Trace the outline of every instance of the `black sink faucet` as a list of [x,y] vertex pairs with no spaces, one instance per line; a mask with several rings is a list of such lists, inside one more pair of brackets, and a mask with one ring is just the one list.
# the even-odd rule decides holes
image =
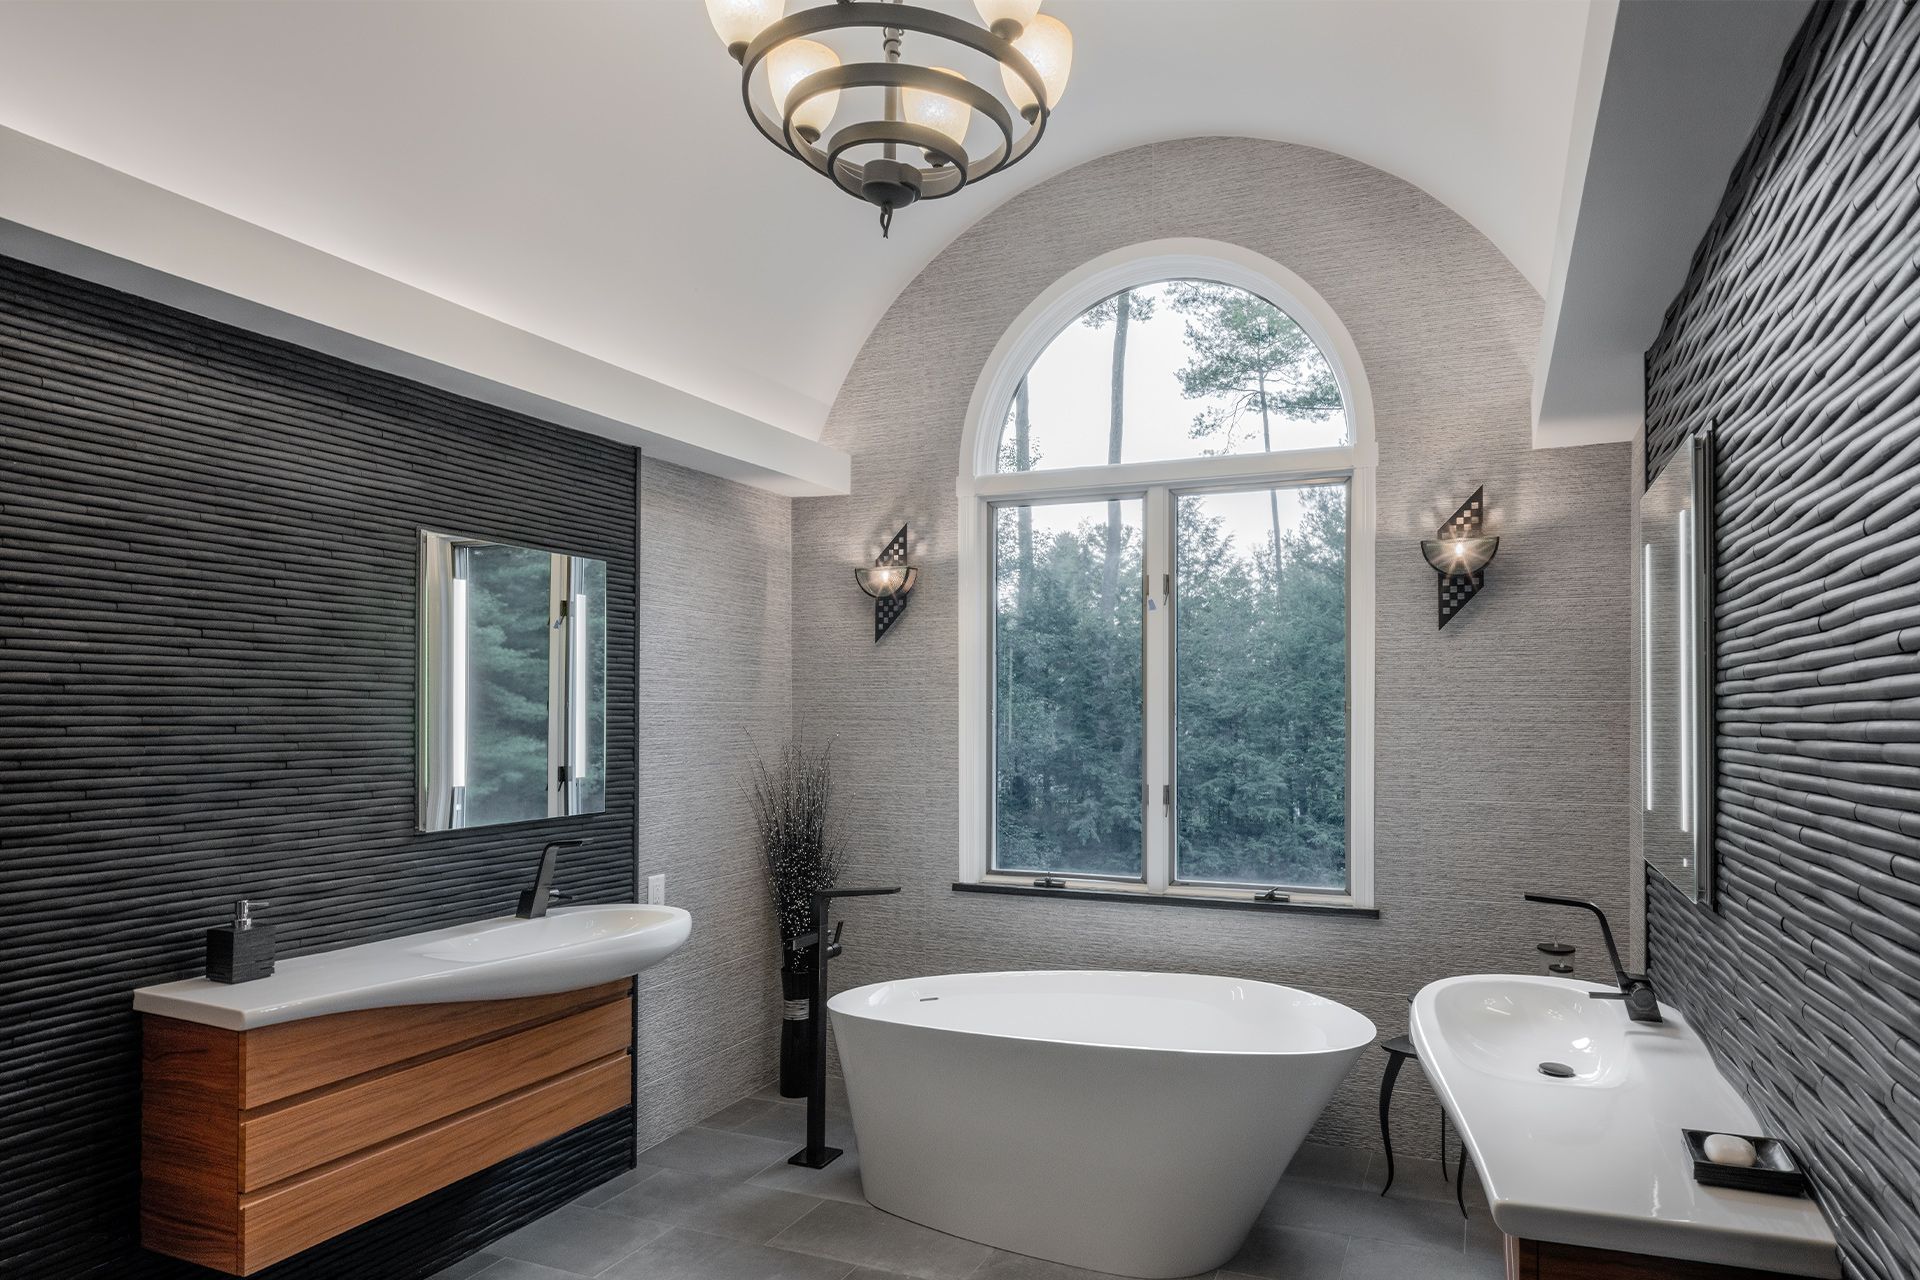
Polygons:
[[582,838],[549,842],[543,849],[533,885],[521,893],[516,914],[521,919],[544,918],[551,902],[567,900],[565,896],[551,889],[558,851],[563,848],[577,847],[586,843]]
[[1589,901],[1564,897],[1529,893],[1524,895],[1526,901],[1582,909],[1592,912],[1598,919],[1604,942],[1616,976],[1618,992],[1593,992],[1591,998],[1624,1001],[1629,1020],[1644,1023],[1663,1023],[1657,993],[1649,976],[1628,974],[1622,962],[1607,917],[1600,907]]

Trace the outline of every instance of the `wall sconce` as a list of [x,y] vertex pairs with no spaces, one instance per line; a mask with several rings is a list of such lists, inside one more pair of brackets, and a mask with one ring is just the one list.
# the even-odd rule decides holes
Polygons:
[[873,567],[855,567],[854,575],[861,589],[875,600],[874,640],[877,644],[905,611],[912,591],[917,582],[918,568],[907,563],[908,526],[903,525],[878,556]]
[[1498,537],[1482,536],[1483,487],[1477,489],[1438,530],[1436,538],[1422,541],[1421,546],[1425,559],[1438,574],[1438,626],[1443,628],[1483,587],[1483,569],[1494,557],[1500,541]]

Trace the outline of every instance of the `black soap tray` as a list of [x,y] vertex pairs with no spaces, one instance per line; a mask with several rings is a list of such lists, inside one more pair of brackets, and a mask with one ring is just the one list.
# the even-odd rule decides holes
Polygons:
[[1686,1130],[1682,1133],[1692,1161],[1694,1178],[1699,1184],[1791,1196],[1804,1196],[1807,1192],[1807,1179],[1785,1144],[1778,1139],[1741,1135],[1757,1149],[1757,1163],[1751,1167],[1719,1165],[1709,1160],[1704,1151],[1704,1140],[1716,1131]]

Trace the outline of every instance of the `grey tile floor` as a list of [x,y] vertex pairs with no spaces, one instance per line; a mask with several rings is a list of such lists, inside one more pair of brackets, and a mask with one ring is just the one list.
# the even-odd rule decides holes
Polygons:
[[[767,1092],[742,1100],[640,1154],[639,1167],[602,1185],[436,1277],[442,1280],[904,1280],[1105,1280],[1097,1275],[951,1237],[873,1209],[861,1196],[857,1149],[843,1119],[830,1126],[829,1141],[848,1152],[825,1170],[812,1171],[785,1163],[804,1140],[804,1107]],[[1379,1158],[1335,1148],[1306,1147],[1260,1216],[1244,1248],[1212,1280],[1500,1280],[1501,1240],[1469,1175],[1471,1218],[1463,1223],[1437,1161],[1402,1157],[1392,1196],[1377,1195],[1385,1170]]]

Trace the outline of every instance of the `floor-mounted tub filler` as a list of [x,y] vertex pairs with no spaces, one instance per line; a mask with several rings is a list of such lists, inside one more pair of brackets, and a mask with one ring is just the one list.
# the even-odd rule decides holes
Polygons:
[[1227,977],[1121,972],[1019,972],[952,975],[875,984],[841,993],[829,1005],[857,1137],[865,1196],[880,1209],[966,1239],[1088,1270],[1135,1277],[1183,1277],[1215,1269],[1236,1252],[1304,1137],[1376,1029],[1366,1017],[1336,1002],[1287,987]]

